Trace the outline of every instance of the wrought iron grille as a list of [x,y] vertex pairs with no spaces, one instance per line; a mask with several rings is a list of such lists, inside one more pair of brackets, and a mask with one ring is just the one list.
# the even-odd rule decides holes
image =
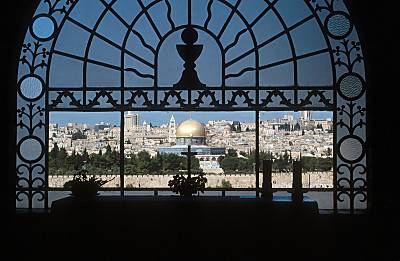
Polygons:
[[[328,110],[334,112],[334,208],[355,210],[355,202],[367,203],[366,155],[366,87],[363,55],[356,31],[343,0],[168,0],[100,0],[96,1],[62,0],[44,0],[39,4],[28,31],[20,54],[17,87],[17,123],[16,200],[27,202],[27,208],[48,206],[48,139],[49,113],[55,111],[121,111],[121,130],[124,124],[123,117],[125,111],[256,111],[256,140],[259,136],[258,111],[273,111]],[[177,81],[165,80],[165,62],[172,53],[164,48],[172,38],[174,42],[174,54],[180,62],[179,77]],[[217,71],[218,79],[213,81],[204,80],[204,68],[196,68],[196,64],[211,47],[203,42],[213,43],[215,49],[209,66]],[[304,81],[304,75],[318,74],[320,62],[310,63],[314,58],[326,62],[323,68],[330,82],[322,84],[317,81]],[[314,25],[314,34],[302,37],[310,40],[300,42],[296,36],[306,24]],[[287,46],[290,56],[269,59],[272,49]],[[121,134],[121,185],[120,192],[124,193],[123,162],[124,138]],[[314,36],[320,37],[320,44],[315,44]],[[305,70],[302,64],[307,62],[311,69]],[[302,16],[296,13],[297,9],[305,10]],[[272,82],[271,75],[282,75]],[[263,27],[269,23],[277,23],[274,27]],[[257,141],[256,146],[256,165],[259,149]],[[256,189],[260,188],[257,174]]]

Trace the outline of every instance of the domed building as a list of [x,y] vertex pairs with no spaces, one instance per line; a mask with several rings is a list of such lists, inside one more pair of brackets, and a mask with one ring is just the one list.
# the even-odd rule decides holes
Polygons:
[[207,135],[205,127],[202,123],[192,119],[188,119],[179,125],[176,130],[176,145],[167,147],[159,147],[159,153],[172,153],[178,155],[182,155],[182,152],[187,152],[188,145],[191,145],[191,151],[197,153],[195,157],[199,159],[200,164],[200,168],[206,173],[222,173],[222,170],[219,165],[218,160],[219,156],[225,155],[225,147],[211,147],[206,145],[206,139]]
[[178,127],[176,131],[176,144],[179,145],[205,145],[206,143],[206,133],[205,126],[199,122],[195,120],[190,119],[181,123]]

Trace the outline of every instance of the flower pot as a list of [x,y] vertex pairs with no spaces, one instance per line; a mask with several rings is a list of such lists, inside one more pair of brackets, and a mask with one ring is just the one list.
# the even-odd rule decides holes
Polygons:
[[96,197],[99,193],[98,192],[99,187],[95,184],[87,182],[82,182],[84,183],[75,184],[75,185],[71,187],[71,195],[76,197],[77,198],[83,198],[87,199],[88,198],[92,198]]

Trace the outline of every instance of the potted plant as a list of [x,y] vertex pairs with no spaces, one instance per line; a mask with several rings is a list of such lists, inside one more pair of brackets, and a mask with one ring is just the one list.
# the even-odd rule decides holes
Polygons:
[[193,177],[189,176],[187,177],[184,175],[180,175],[178,174],[173,177],[173,180],[168,181],[168,184],[172,191],[173,192],[178,194],[178,193],[182,196],[191,196],[196,193],[200,192],[204,193],[205,185],[207,183],[207,179],[202,172],[198,175]]
[[107,180],[103,180],[100,178],[95,177],[95,175],[89,177],[87,169],[81,169],[74,174],[73,180],[68,181],[64,184],[64,188],[71,190],[72,195],[78,198],[91,198],[97,196],[99,190],[103,185],[112,180],[113,179]]

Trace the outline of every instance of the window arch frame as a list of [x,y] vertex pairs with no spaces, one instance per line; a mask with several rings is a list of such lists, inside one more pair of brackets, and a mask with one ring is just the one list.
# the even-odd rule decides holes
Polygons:
[[[362,68],[364,75],[353,71],[353,67],[358,63],[364,64],[364,59],[357,33],[348,13],[344,10],[335,10],[334,2],[338,2],[343,0],[332,1],[307,0],[303,1],[308,6],[319,25],[328,47],[332,65],[333,85],[333,103],[328,107],[329,101],[324,95],[324,88],[310,91],[306,97],[298,103],[298,91],[302,90],[296,83],[298,72],[294,69],[294,103],[285,97],[285,88],[267,90],[266,100],[279,96],[287,107],[263,107],[260,103],[261,99],[260,95],[259,72],[261,67],[259,63],[258,44],[253,33],[253,42],[257,45],[255,53],[256,59],[255,72],[256,76],[255,103],[247,102],[247,106],[238,108],[231,106],[208,108],[194,108],[194,110],[216,111],[235,110],[246,110],[258,112],[262,111],[285,110],[321,110],[329,108],[334,112],[334,162],[336,166],[334,170],[334,210],[339,209],[338,205],[346,196],[348,200],[348,208],[352,213],[355,209],[354,204],[357,196],[361,196],[360,202],[367,199],[366,156],[366,120],[365,116],[366,106],[366,91],[365,68]],[[44,202],[47,209],[48,191],[47,167],[48,158],[45,150],[48,146],[48,118],[50,111],[59,111],[56,107],[52,108],[53,104],[49,104],[51,88],[49,86],[51,59],[58,36],[65,22],[73,8],[79,1],[67,0],[63,1],[48,1],[49,9],[49,14],[35,14],[27,33],[36,38],[34,42],[24,44],[21,54],[28,53],[32,55],[31,60],[25,55],[19,59],[20,66],[28,65],[30,72],[18,77],[17,91],[18,95],[17,100],[21,99],[31,104],[21,107],[17,105],[17,127],[25,130],[30,134],[20,137],[17,133],[17,184],[16,188],[17,200],[21,194],[27,196],[29,203],[29,209],[33,207],[34,197],[39,196],[36,200]],[[47,17],[55,24],[55,31],[48,37],[40,38],[34,34],[33,24],[39,17]],[[336,16],[341,16],[347,19],[350,24],[350,28],[346,34],[337,37],[329,29],[329,20]],[[27,78],[36,78],[43,87],[41,93],[35,98],[28,98],[21,87]],[[293,56],[292,61],[295,65],[301,56],[296,55],[295,43],[291,39],[290,31],[282,17],[273,5],[280,0],[273,1],[265,0],[279,19],[289,40]],[[23,155],[21,148],[29,145],[24,145],[27,140],[33,144],[35,139],[41,148],[38,156],[34,159],[29,159]],[[347,89],[341,89],[345,81],[359,81],[361,85],[357,87],[358,95],[354,95]],[[145,108],[142,110],[193,110],[193,107],[185,107],[185,103],[180,103],[180,107],[175,108],[157,107]],[[55,101],[61,103],[61,98],[70,98],[72,104],[80,104],[73,94],[63,91]],[[313,97],[320,97],[326,106],[306,107]],[[242,90],[236,90],[231,105],[236,102],[236,96],[245,97],[248,102],[251,98]],[[159,42],[155,57],[155,79],[154,88],[157,88],[157,61],[158,53],[163,41]],[[142,11],[140,16],[147,15],[151,6],[164,1],[158,0],[152,2]],[[109,92],[99,91],[93,101],[94,105],[98,98],[105,96],[112,99]],[[216,0],[229,6],[233,13],[239,12],[235,6],[225,0]],[[45,81],[41,75],[35,73],[36,69],[47,67]],[[89,47],[90,39],[85,50],[84,65],[87,69]],[[51,50],[41,49],[43,44],[53,39]],[[351,155],[351,145],[358,146],[358,157]],[[123,124],[123,112],[134,109],[120,105],[121,117]],[[33,117],[44,114],[44,118],[34,125]],[[79,107],[70,111],[91,111],[91,108]],[[22,168],[26,168],[29,178],[21,177]],[[111,109],[99,108],[92,111],[114,111],[116,107]],[[318,12],[328,12],[323,22]],[[157,89],[154,93],[155,105],[159,102]],[[58,27],[58,20],[52,16],[57,13],[62,17]],[[346,67],[347,71],[343,73],[337,71],[340,66]],[[37,57],[43,57],[42,63],[35,64]],[[334,56],[347,58],[347,64]],[[45,103],[41,106],[36,102],[45,98]],[[140,91],[134,94],[138,97],[143,96],[144,92]],[[183,25],[174,29],[174,32],[187,27]],[[36,129],[46,129],[39,134],[35,135]],[[30,126],[21,118],[30,118]],[[121,66],[123,62],[124,51],[122,47],[121,58]],[[83,91],[83,102],[86,106],[86,95]],[[28,186],[19,185],[20,180],[26,182]],[[353,52],[359,52],[352,62]],[[257,159],[259,151],[259,146],[256,142]],[[257,123],[256,136],[259,136],[259,128]],[[104,11],[104,16],[109,10],[110,4]],[[251,33],[250,23],[246,21],[248,29]],[[358,135],[356,128],[364,129]],[[353,177],[356,172],[363,177]],[[223,90],[223,105],[226,100]],[[344,133],[342,129],[347,129],[347,134],[337,134]],[[194,28],[201,29],[200,26],[193,25]],[[122,91],[121,102],[125,98]],[[101,19],[96,22],[97,26],[101,23]],[[188,9],[190,6],[191,0],[188,0]],[[227,75],[222,70],[223,78]],[[210,95],[209,91],[202,96]],[[355,124],[353,120],[361,120]],[[349,119],[346,123],[345,115]],[[35,186],[35,182],[42,183]],[[358,181],[362,185],[355,185]],[[92,32],[91,39],[95,38]],[[140,111],[142,108],[133,108]],[[122,185],[121,192],[125,189]]]

